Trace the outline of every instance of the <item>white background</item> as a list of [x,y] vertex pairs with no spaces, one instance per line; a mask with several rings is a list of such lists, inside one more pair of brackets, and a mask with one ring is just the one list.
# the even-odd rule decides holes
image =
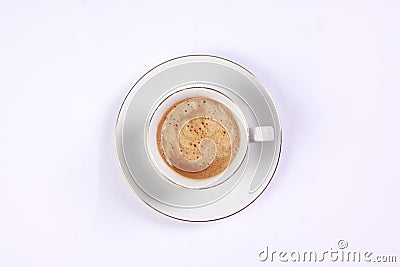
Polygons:
[[[400,3],[396,1],[203,1],[187,1],[81,1],[0,1],[0,266],[220,266],[259,266],[271,264],[259,262],[257,254],[267,245],[270,249],[323,251],[337,248],[338,239],[346,239],[353,250],[369,250],[382,255],[396,255],[399,263],[400,143]],[[277,173],[263,195],[249,207],[235,216],[211,223],[187,223],[164,217],[143,204],[131,191],[121,174],[115,154],[113,132],[118,110],[126,94],[137,79],[153,66],[173,57],[198,53],[218,55],[235,61],[251,70],[263,81],[276,102],[283,126],[283,149]]]

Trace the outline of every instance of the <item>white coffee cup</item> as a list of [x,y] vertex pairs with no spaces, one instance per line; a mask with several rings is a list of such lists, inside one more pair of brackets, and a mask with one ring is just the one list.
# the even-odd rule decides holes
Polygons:
[[[229,179],[238,169],[242,163],[246,155],[248,144],[252,142],[274,141],[274,129],[270,126],[255,127],[249,128],[241,110],[230,98],[218,91],[210,88],[200,87],[190,87],[177,89],[159,100],[155,105],[147,121],[146,131],[147,141],[146,145],[148,154],[154,167],[158,170],[159,174],[168,181],[182,187],[190,189],[204,189],[216,186]],[[205,97],[213,99],[223,104],[231,111],[234,116],[240,131],[240,143],[237,154],[226,169],[221,173],[213,177],[202,179],[194,179],[188,178],[177,173],[168,165],[160,154],[157,141],[157,131],[159,122],[167,111],[175,104],[181,101],[193,97]]]

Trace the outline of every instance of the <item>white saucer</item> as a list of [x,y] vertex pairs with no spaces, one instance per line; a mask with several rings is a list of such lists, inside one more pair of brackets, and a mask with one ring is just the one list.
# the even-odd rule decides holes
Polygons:
[[[148,71],[133,87],[128,94],[123,103],[118,116],[115,132],[115,139],[117,154],[122,171],[127,181],[138,197],[151,207],[163,214],[177,219],[189,221],[209,221],[225,218],[238,212],[250,205],[266,188],[273,176],[278,164],[281,148],[281,127],[276,109],[270,96],[259,80],[252,73],[235,63],[219,57],[204,55],[183,56],[165,62]],[[146,122],[154,105],[160,98],[176,88],[187,85],[212,88],[220,91],[238,103],[244,114],[249,127],[270,125],[274,127],[275,140],[271,142],[250,143],[245,159],[238,172],[227,181],[215,187],[201,190],[191,190],[176,185],[164,179],[153,166],[147,154],[145,128]]]

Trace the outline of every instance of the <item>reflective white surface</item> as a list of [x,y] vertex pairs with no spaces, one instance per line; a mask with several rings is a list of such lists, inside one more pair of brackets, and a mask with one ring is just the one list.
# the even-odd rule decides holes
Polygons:
[[[115,1],[0,1],[0,178],[0,266],[48,267],[93,266],[270,266],[257,260],[257,254],[267,245],[280,249],[324,250],[334,246],[339,239],[347,239],[352,250],[367,248],[383,254],[398,253],[400,186],[399,172],[400,144],[399,100],[400,22],[399,1],[242,1],[238,2],[212,1],[183,2],[174,0],[161,2]],[[248,68],[262,80],[276,102],[283,128],[283,150],[278,170],[265,193],[241,213],[223,220],[210,223],[186,223],[162,216],[145,205],[134,195],[123,178],[116,159],[113,139],[115,122],[121,101],[135,81],[150,68],[163,61],[176,56],[195,53],[215,54],[231,59]],[[332,262],[331,266],[346,265]],[[384,266],[371,263],[367,266]]]

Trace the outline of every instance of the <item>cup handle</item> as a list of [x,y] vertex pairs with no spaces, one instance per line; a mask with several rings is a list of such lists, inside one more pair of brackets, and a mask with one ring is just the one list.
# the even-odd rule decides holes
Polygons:
[[273,141],[274,139],[274,128],[270,126],[258,126],[260,127],[255,127],[249,128],[249,142],[255,143],[258,142]]

